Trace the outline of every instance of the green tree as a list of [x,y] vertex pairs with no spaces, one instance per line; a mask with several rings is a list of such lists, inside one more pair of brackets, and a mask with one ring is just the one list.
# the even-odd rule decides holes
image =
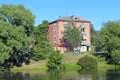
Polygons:
[[26,34],[27,34],[29,37],[33,29],[34,22],[34,18],[35,18],[30,11],[31,10],[25,9],[23,5],[19,5],[15,6],[16,5],[11,5],[3,4],[0,9],[0,11],[1,19],[12,24],[13,25],[18,26],[22,26],[26,29],[24,29]]
[[[107,55],[107,61],[110,63],[112,63],[113,58],[112,60],[113,56],[112,58],[113,53],[114,55],[113,51],[120,50],[120,21],[110,21],[106,23],[102,26],[104,27],[99,31],[97,38],[97,50],[107,52],[108,57]],[[116,55],[116,52],[115,53]]]
[[120,50],[115,50],[111,52],[113,53],[111,55],[112,59],[112,63],[116,66],[116,65],[120,65]]
[[92,24],[91,25],[91,29],[90,27],[91,31],[91,39],[90,37],[91,41],[91,47],[92,51],[95,51],[96,41],[96,36],[97,32],[94,28]]
[[69,46],[76,48],[81,45],[81,38],[82,40],[81,32],[75,25],[73,22],[69,22],[66,26],[67,27],[67,31],[66,29],[63,34],[64,34],[63,38],[64,42],[68,43],[69,44],[71,45]]
[[43,23],[34,28],[34,30],[32,34],[32,36],[35,40],[34,50],[34,54],[32,55],[32,59],[36,60],[37,61],[42,59],[46,59],[48,54],[52,51],[52,47],[47,38],[48,33],[47,35],[48,31],[48,21],[45,20],[42,22]]
[[[28,50],[30,46],[30,43],[34,41],[34,39],[28,36],[28,33],[29,31],[26,32],[26,27],[33,27],[31,23],[32,23],[31,19],[33,16],[28,14],[31,14],[29,10],[25,9],[22,5],[15,6],[11,5],[5,5],[5,4],[0,7],[0,65],[1,63],[4,68],[10,68],[12,66],[20,66],[22,62],[23,62],[27,59],[29,58],[25,58],[28,56],[29,50]],[[29,16],[30,18],[29,20],[28,18]],[[27,16],[27,18],[24,18],[25,17]],[[23,23],[26,22],[27,24]]]
[[62,54],[58,53],[60,52],[58,51],[54,52],[51,52],[51,53],[48,58],[47,65],[48,69],[61,69],[62,67],[62,56],[63,58]]
[[10,52],[11,50],[11,48],[3,44],[5,43],[1,42],[0,43],[0,63],[2,63],[3,64],[5,60],[9,59],[10,55],[6,52]]

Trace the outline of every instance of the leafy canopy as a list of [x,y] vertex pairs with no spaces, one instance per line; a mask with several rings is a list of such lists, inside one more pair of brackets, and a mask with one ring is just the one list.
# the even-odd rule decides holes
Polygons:
[[104,24],[102,29],[100,31],[97,38],[97,42],[99,42],[97,46],[98,46],[100,50],[107,51],[109,53],[110,53],[114,50],[118,49],[119,51],[120,47],[120,22],[118,21],[110,21]]
[[77,28],[73,22],[69,22],[66,26],[67,28],[68,29],[64,31],[64,35],[63,38],[65,42],[69,44],[73,47],[77,47],[80,46],[81,42],[81,31]]
[[33,53],[32,59],[36,60],[37,61],[42,59],[46,59],[48,54],[52,51],[52,48],[47,38],[48,33],[47,35],[48,29],[48,21],[45,20],[41,23],[43,24],[41,24],[36,27],[34,27],[34,32],[33,30],[32,36],[35,40],[34,51],[34,55]]
[[9,5],[3,4],[0,9],[0,15],[1,19],[5,21],[6,22],[13,24],[11,25],[19,26],[23,26],[25,29],[25,33],[30,36],[31,31],[33,30],[34,18],[35,18],[29,10],[24,8],[24,6],[22,5],[14,6],[16,5]]
[[34,41],[34,39],[29,36],[32,28],[33,28],[34,18],[34,17],[30,11],[26,9],[21,5],[16,6],[12,5],[8,5],[4,4],[0,7],[0,64],[1,64],[5,67],[9,67],[21,64],[25,59],[23,58],[25,57],[24,53],[29,51],[28,50],[30,45],[30,43]]
[[[120,21],[108,21],[110,22],[106,22],[103,26],[103,27],[99,32],[97,38],[97,43],[96,47],[97,45],[97,50],[103,51],[107,52],[108,56],[107,57],[108,62],[111,63],[115,64],[119,63],[120,59],[119,53],[120,53],[119,49],[120,51]],[[116,56],[117,55],[119,56]]]

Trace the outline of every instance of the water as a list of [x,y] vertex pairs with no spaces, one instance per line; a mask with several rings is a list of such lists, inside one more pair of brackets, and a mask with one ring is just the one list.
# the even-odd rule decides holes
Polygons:
[[106,71],[89,72],[81,72],[73,71],[75,72],[71,71],[73,72],[69,71],[48,71],[50,72],[44,71],[39,71],[23,72],[0,72],[0,80],[120,80],[120,70],[108,70]]

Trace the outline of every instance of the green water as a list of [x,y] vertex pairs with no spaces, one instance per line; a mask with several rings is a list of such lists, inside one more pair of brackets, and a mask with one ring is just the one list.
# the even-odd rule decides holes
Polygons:
[[73,72],[69,71],[39,71],[23,72],[0,72],[0,80],[120,80],[120,70],[106,70],[108,71],[103,71],[89,72],[85,72],[71,71]]

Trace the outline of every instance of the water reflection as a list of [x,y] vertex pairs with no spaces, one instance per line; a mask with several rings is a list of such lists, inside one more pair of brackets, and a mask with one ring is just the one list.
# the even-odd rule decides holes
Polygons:
[[108,70],[107,73],[107,80],[120,80],[120,70]]
[[48,77],[47,80],[51,79],[49,80],[62,80],[62,71],[56,70],[54,71],[48,71],[47,74]]
[[18,72],[14,73],[10,72],[3,72],[5,73],[1,73],[0,76],[0,80],[28,80],[30,76],[30,74],[28,73],[23,74],[22,72]]
[[77,72],[74,71],[72,72],[66,71],[42,71],[26,72],[0,72],[0,80],[120,80],[120,70],[106,70],[108,71],[99,72],[101,71],[91,72],[87,72],[83,71],[79,72],[75,71]]
[[80,79],[83,80],[97,80],[97,71],[79,71]]

